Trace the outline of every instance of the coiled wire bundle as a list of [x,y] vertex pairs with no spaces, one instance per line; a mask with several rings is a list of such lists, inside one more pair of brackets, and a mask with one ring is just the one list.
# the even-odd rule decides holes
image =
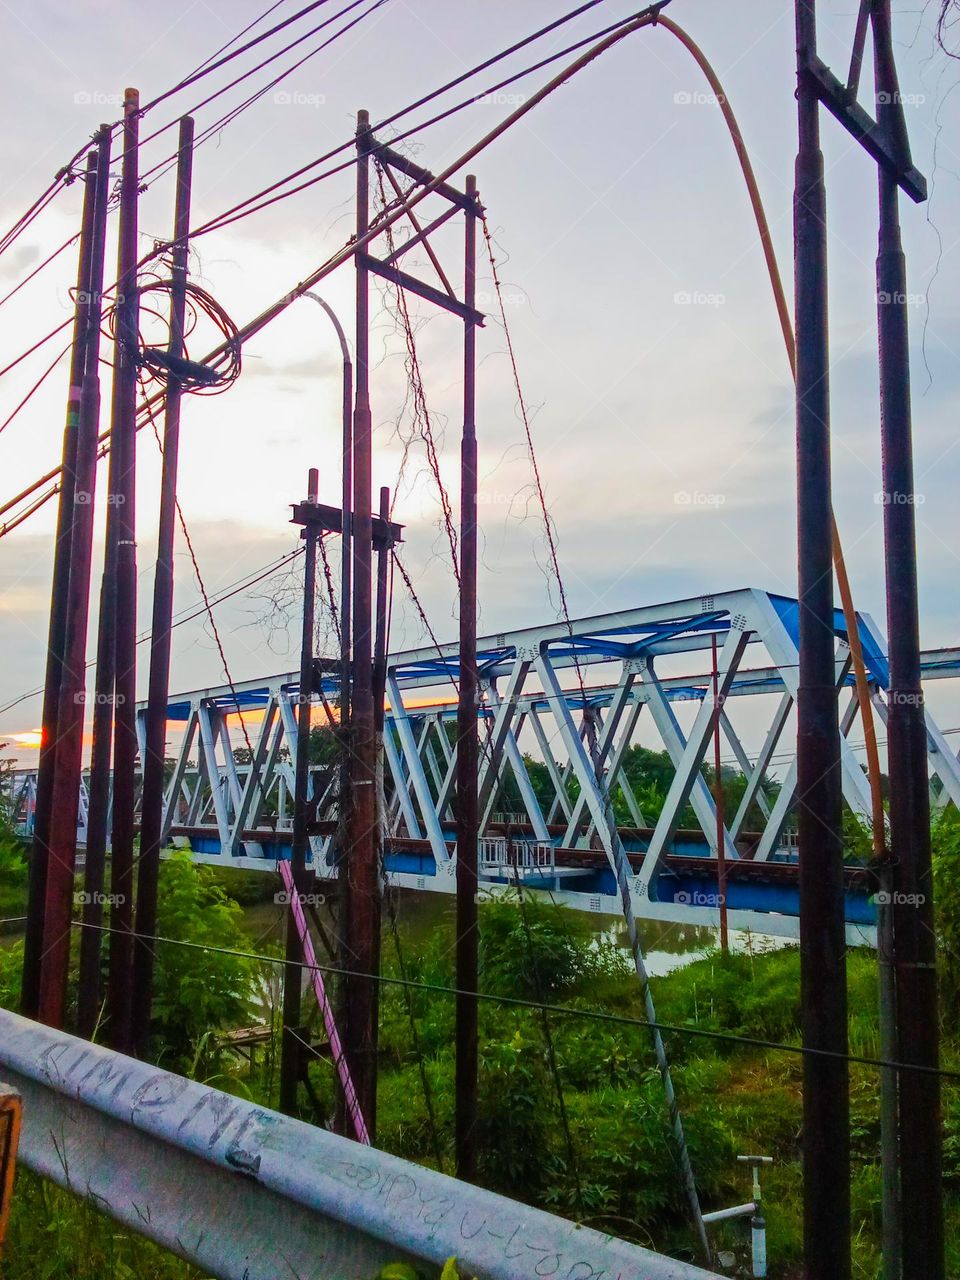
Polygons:
[[[174,279],[151,272],[138,280],[139,328],[135,357],[143,383],[152,382],[163,385],[175,380],[183,391],[206,395],[222,394],[241,373],[241,348],[237,326],[223,307],[206,289],[188,279],[184,284],[185,300],[183,335],[183,355],[172,355],[166,347],[148,343],[142,328],[144,317],[152,317],[169,328],[169,313],[165,314],[160,305],[163,299],[171,297],[175,286]],[[189,360],[186,342],[196,329],[202,316],[222,335],[219,353],[207,364]],[[112,341],[118,337],[119,304],[115,304],[105,315],[105,335]],[[126,346],[121,337],[120,346]]]

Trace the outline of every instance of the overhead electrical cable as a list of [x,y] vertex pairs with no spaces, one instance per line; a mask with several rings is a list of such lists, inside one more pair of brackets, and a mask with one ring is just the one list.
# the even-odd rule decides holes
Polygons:
[[[198,608],[194,605],[186,606],[173,618],[172,628],[179,627],[209,613],[209,608],[214,608],[272,576],[290,564],[303,553],[303,547],[298,545],[290,552],[270,563],[237,580]],[[42,685],[20,695],[0,708],[1,715],[15,707],[44,692]],[[151,639],[152,631],[146,630],[136,639],[137,646],[146,643]],[[89,669],[94,666],[94,660],[88,660],[84,669]]]

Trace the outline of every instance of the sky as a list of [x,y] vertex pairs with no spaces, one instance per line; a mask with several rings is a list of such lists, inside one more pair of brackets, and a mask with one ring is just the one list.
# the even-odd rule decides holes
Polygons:
[[[499,263],[504,303],[572,617],[748,586],[796,594],[795,465],[792,385],[755,226],[721,112],[690,56],[664,28],[633,33],[472,161]],[[321,500],[339,503],[339,348],[321,308],[302,299],[244,348],[242,377],[224,395],[184,401],[179,499],[210,595],[284,557],[298,542],[288,507],[304,495],[307,468],[319,467]],[[543,0],[382,0],[354,28],[292,72],[197,150],[194,168],[194,228],[351,137],[359,107],[381,119],[573,7]],[[926,205],[901,201],[909,281],[922,641],[926,647],[960,643],[957,600],[958,327],[960,312],[960,66],[935,45],[935,3],[893,0],[899,70],[915,163],[931,186]],[[9,227],[98,126],[117,118],[126,84],[148,101],[171,87],[259,16],[266,4],[169,0],[161,9],[136,0],[39,3],[0,9],[8,66],[0,92],[9,126],[0,138],[0,221]],[[884,622],[874,276],[877,183],[873,164],[829,116],[822,121],[829,211],[831,372],[835,509],[858,607]],[[482,633],[553,621],[559,608],[490,269],[481,240],[477,304],[490,315],[478,339]],[[740,123],[759,181],[785,283],[792,282],[791,203],[796,138],[792,4],[784,0],[672,0],[668,14],[691,33],[715,66]],[[191,273],[241,325],[343,245],[352,230],[353,175],[348,170],[192,244]],[[376,485],[390,485],[405,534],[404,558],[439,639],[454,638],[457,623],[450,559],[422,440],[404,450],[412,427],[404,341],[389,288],[375,290],[371,346]],[[56,502],[0,541],[0,707],[0,738],[24,765],[36,759],[23,738],[39,725],[40,698],[17,699],[42,685]],[[237,681],[298,666],[296,583],[287,572],[217,609],[229,668]],[[460,321],[414,299],[410,305],[443,481],[457,500],[461,385]],[[3,500],[58,463],[68,382],[65,358],[0,435]],[[75,258],[68,250],[0,308],[0,344],[5,364],[70,314]],[[553,74],[547,68],[396,144],[437,173]],[[5,294],[78,227],[81,182],[69,186],[0,259],[0,294]],[[137,520],[141,628],[150,615],[160,454],[148,428],[139,435]],[[201,618],[174,631],[171,689],[223,684],[224,671],[209,627]],[[633,11],[623,0],[610,0],[440,102],[445,106]],[[821,0],[820,56],[844,79],[857,3]],[[141,198],[140,252],[172,234],[173,175],[160,167]],[[150,134],[254,64],[253,52],[150,110],[141,125]],[[7,418],[59,351],[56,338],[0,379],[0,421]],[[390,645],[396,650],[427,640],[418,615],[398,584]],[[353,332],[353,272],[348,263],[319,287]],[[177,544],[176,610],[191,613],[201,599],[183,537]],[[942,728],[960,727],[960,691],[940,681],[928,693]],[[451,223],[435,242],[456,287],[462,283],[462,248]],[[196,112],[198,131],[246,96],[248,81]],[[170,129],[141,149],[144,173],[170,156],[176,134]],[[347,18],[270,64],[276,74],[311,50]],[[342,5],[333,3],[292,29],[301,34]],[[199,357],[213,342],[200,326],[189,351]],[[103,511],[99,512],[94,580],[99,593]],[[285,0],[255,32],[296,10]],[[430,267],[415,249],[407,261],[428,279]]]

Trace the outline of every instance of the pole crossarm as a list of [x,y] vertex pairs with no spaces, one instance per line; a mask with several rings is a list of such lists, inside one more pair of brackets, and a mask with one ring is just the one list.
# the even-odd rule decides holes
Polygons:
[[831,114],[864,149],[873,159],[894,177],[899,187],[917,204],[927,200],[927,183],[924,176],[900,150],[892,144],[885,131],[855,99],[848,87],[815,55],[806,64],[805,73],[810,79],[819,100]]

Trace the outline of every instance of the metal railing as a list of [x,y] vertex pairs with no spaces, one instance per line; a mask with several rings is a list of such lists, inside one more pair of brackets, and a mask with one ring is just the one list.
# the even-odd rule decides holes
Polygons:
[[515,869],[554,872],[556,851],[553,843],[534,841],[509,841],[503,837],[483,837],[480,841],[479,858],[481,871],[488,874],[500,874],[504,871]]
[[364,1280],[388,1262],[404,1260],[436,1267],[456,1256],[462,1273],[484,1280],[517,1280],[534,1275],[562,1280],[719,1280],[711,1273],[564,1220],[9,1013],[0,1010],[0,1077],[23,1096],[20,1159],[33,1171],[91,1201],[96,1208],[221,1280],[272,1280],[294,1276],[307,1280]]

